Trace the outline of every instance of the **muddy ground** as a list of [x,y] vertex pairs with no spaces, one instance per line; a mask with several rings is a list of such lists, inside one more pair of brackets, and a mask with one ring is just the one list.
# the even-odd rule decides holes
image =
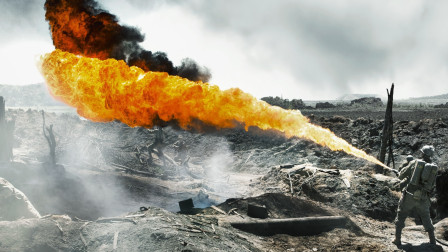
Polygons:
[[[340,152],[334,152],[308,141],[295,138],[287,139],[278,133],[251,128],[248,133],[242,128],[213,131],[206,134],[187,132],[169,127],[164,128],[164,153],[168,159],[164,162],[156,153],[150,154],[154,162],[148,163],[149,154],[143,149],[154,142],[156,131],[139,128],[130,128],[118,122],[95,123],[84,120],[74,115],[46,113],[47,125],[53,124],[56,135],[58,170],[48,164],[48,146],[42,134],[42,116],[38,111],[9,109],[6,117],[16,119],[14,162],[0,165],[0,174],[25,193],[44,219],[24,219],[12,222],[0,221],[0,251],[112,251],[201,251],[400,251],[392,242],[394,230],[393,221],[400,194],[397,190],[395,175],[381,172],[374,165]],[[436,161],[441,169],[446,169],[448,160],[448,109],[415,110],[407,108],[394,111],[394,157],[397,167],[409,153],[417,157],[419,148],[426,144],[433,144],[437,150]],[[358,108],[345,111],[332,109],[302,111],[314,123],[330,129],[357,147],[375,156],[378,152],[384,112],[379,108]],[[235,220],[252,220],[247,215],[247,204],[265,205],[269,212],[269,219],[327,216],[345,216],[348,220],[345,225],[316,235],[306,236],[279,234],[264,236],[241,231],[228,224]],[[416,219],[408,218],[403,237],[405,251],[442,251],[448,247],[427,245],[427,237]],[[178,201],[192,198],[195,206],[202,208],[189,215],[179,214]],[[440,241],[446,239],[444,220],[446,212],[433,213]],[[180,141],[187,146],[180,151],[187,161],[182,165],[178,159]],[[213,204],[222,211],[211,208]]]

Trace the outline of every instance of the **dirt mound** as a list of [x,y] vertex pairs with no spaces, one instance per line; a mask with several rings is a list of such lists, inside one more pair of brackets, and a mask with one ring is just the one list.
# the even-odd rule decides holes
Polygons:
[[293,195],[300,195],[305,196],[313,200],[327,204],[331,206],[346,210],[354,214],[361,214],[379,220],[383,220],[392,221],[395,217],[399,199],[398,194],[391,188],[398,180],[388,177],[380,180],[369,173],[365,171],[358,171],[331,169],[325,169],[305,166],[294,166],[288,169],[278,167],[274,167],[263,179],[268,187],[273,183],[284,182],[279,190],[288,193],[293,192]]
[[3,178],[0,178],[0,221],[7,221],[16,220],[22,218],[39,218],[41,217],[38,211],[34,207],[25,195],[21,191],[16,188],[9,182]]
[[59,251],[138,251],[261,251],[252,244],[235,233],[232,229],[219,227],[215,218],[209,217],[179,215],[156,208],[150,208],[146,211],[133,213],[127,216],[100,219],[90,222],[73,220],[66,216],[47,216],[41,219],[21,220],[13,222],[0,222],[0,242],[2,251],[40,251],[44,252]]
[[246,214],[248,210],[248,204],[253,204],[267,207],[269,218],[292,218],[299,217],[322,216],[335,215],[330,210],[317,203],[303,197],[299,198],[286,195],[279,193],[267,193],[257,197],[229,199],[217,206],[226,212],[230,211],[231,209],[235,209],[239,213]]

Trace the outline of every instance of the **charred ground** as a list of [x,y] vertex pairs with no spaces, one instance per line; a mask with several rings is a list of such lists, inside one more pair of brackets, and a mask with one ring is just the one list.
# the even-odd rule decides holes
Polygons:
[[[21,220],[14,222],[1,222],[1,244],[6,250],[19,251],[39,248],[43,251],[63,250],[74,251],[104,251],[113,249],[115,235],[119,230],[117,248],[136,250],[147,249],[155,251],[205,251],[212,246],[221,251],[332,251],[371,250],[392,251],[397,249],[390,243],[394,227],[392,223],[399,198],[394,174],[381,174],[374,165],[340,152],[334,152],[305,140],[285,138],[281,135],[252,128],[247,133],[243,128],[221,130],[211,134],[191,133],[169,128],[164,129],[164,154],[173,160],[164,162],[156,154],[152,154],[153,161],[149,166],[136,150],[154,142],[156,132],[141,128],[130,128],[118,122],[106,123],[94,123],[83,120],[74,115],[47,113],[47,124],[53,124],[58,143],[57,152],[58,163],[63,165],[65,171],[57,171],[47,164],[48,147],[42,134],[41,115],[39,111],[31,110],[9,109],[6,116],[16,119],[14,161],[1,167],[2,176],[24,192],[42,215],[52,214],[40,220]],[[396,108],[394,112],[394,161],[399,165],[409,153],[418,156],[418,149],[425,144],[433,144],[437,151],[436,161],[441,169],[447,168],[448,109]],[[313,236],[294,236],[283,234],[271,236],[258,236],[238,230],[226,224],[232,218],[250,218],[245,215],[248,203],[263,205],[269,208],[269,218],[284,218],[331,215],[347,216],[350,220],[346,227]],[[313,123],[328,128],[357,147],[375,156],[379,148],[384,112],[381,108],[303,110]],[[404,249],[409,251],[442,250],[425,244],[427,237],[418,226],[404,232],[404,241],[412,244]],[[177,201],[192,197],[195,205],[205,207],[215,205],[227,214],[208,208],[188,216],[167,212],[159,207],[174,212],[178,211]],[[178,153],[177,143],[181,140],[187,145],[188,167],[183,167],[174,159]],[[444,239],[445,231],[440,224],[438,238]],[[436,222],[446,217],[446,213],[439,211]],[[13,236],[22,237],[21,242],[9,242]],[[137,212],[141,206],[149,207],[149,211]],[[410,218],[407,225],[414,225],[414,220]],[[33,235],[36,229],[41,230],[39,235]],[[10,232],[13,227],[19,227],[18,231]],[[55,213],[70,217],[56,217]],[[112,216],[123,216],[114,221]]]

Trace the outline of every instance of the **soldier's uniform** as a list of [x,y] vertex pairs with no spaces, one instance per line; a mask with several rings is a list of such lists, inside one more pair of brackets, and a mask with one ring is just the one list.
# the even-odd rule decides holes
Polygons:
[[[432,167],[436,165],[422,160],[412,160],[409,164],[400,171],[399,178],[401,180],[400,185],[400,189],[402,189],[402,195],[400,199],[395,220],[396,232],[396,237],[394,242],[397,246],[401,245],[401,232],[405,225],[404,223],[413,208],[415,209],[422,221],[424,228],[429,233],[430,243],[435,244],[434,228],[430,216],[430,198],[429,194],[434,186],[434,182],[429,186],[424,186],[420,180],[416,182],[411,180],[413,177],[415,169],[425,169],[428,164]],[[434,150],[433,146],[424,146],[421,151],[426,155],[427,155],[425,160],[428,161]],[[427,150],[427,148],[431,148],[432,152]]]

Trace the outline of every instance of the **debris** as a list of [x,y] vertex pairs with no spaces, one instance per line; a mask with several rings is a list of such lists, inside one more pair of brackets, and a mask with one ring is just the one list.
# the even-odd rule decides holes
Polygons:
[[290,188],[291,194],[294,194],[293,186],[291,178],[290,173],[287,173],[290,185]]
[[228,214],[224,211],[213,205],[212,204],[211,208],[217,211],[222,214],[226,215]]
[[317,171],[317,169],[315,169],[313,173],[298,186],[298,192],[296,193],[300,194],[302,189],[302,186],[306,183],[307,183],[313,179],[314,179],[315,175]]
[[88,222],[86,222],[78,229],[82,231],[82,229],[90,223],[92,223],[90,221]]
[[54,222],[60,231],[61,233],[61,235],[63,235],[63,231],[61,227],[57,221],[53,220],[51,221]]
[[191,212],[194,207],[193,201],[192,198],[189,198],[189,199],[181,201],[178,202],[180,209],[181,212]]
[[80,233],[80,237],[84,245],[87,247],[87,243],[81,232]]
[[243,163],[242,167],[243,166],[245,166],[251,157],[252,157],[254,153],[253,149],[251,152]]
[[134,224],[137,224],[137,222],[132,219],[126,218],[115,217],[111,218],[100,218],[94,222],[101,223],[112,222],[110,223],[118,222],[130,222]]
[[202,233],[203,231],[197,229],[191,228],[186,229],[184,228],[177,228],[177,230],[182,231],[196,233]]
[[233,208],[229,210],[227,214],[228,215],[233,214],[233,213],[239,216],[244,219],[244,216],[243,216],[236,211],[237,209],[238,208]]
[[146,215],[144,214],[136,214],[134,215],[128,215],[124,217],[126,218],[130,218],[139,217],[143,217]]
[[342,178],[342,180],[348,189],[349,187],[350,189],[351,184],[350,186],[350,181],[346,178]]
[[235,211],[236,209],[237,211],[237,208],[233,208],[231,209],[227,212],[227,216],[228,215]]
[[116,231],[114,235],[113,248],[113,250],[116,250],[117,248],[118,237],[119,231]]
[[337,169],[317,169],[317,171],[330,174],[331,175],[340,175],[340,171]]
[[120,170],[124,170],[124,171],[129,173],[136,174],[149,177],[153,177],[155,175],[153,174],[148,172],[140,171],[133,169],[130,168],[119,164],[113,163],[109,163],[113,166],[119,169]]
[[282,169],[287,169],[292,168],[297,165],[299,164],[287,164],[285,165],[280,165],[279,168]]

